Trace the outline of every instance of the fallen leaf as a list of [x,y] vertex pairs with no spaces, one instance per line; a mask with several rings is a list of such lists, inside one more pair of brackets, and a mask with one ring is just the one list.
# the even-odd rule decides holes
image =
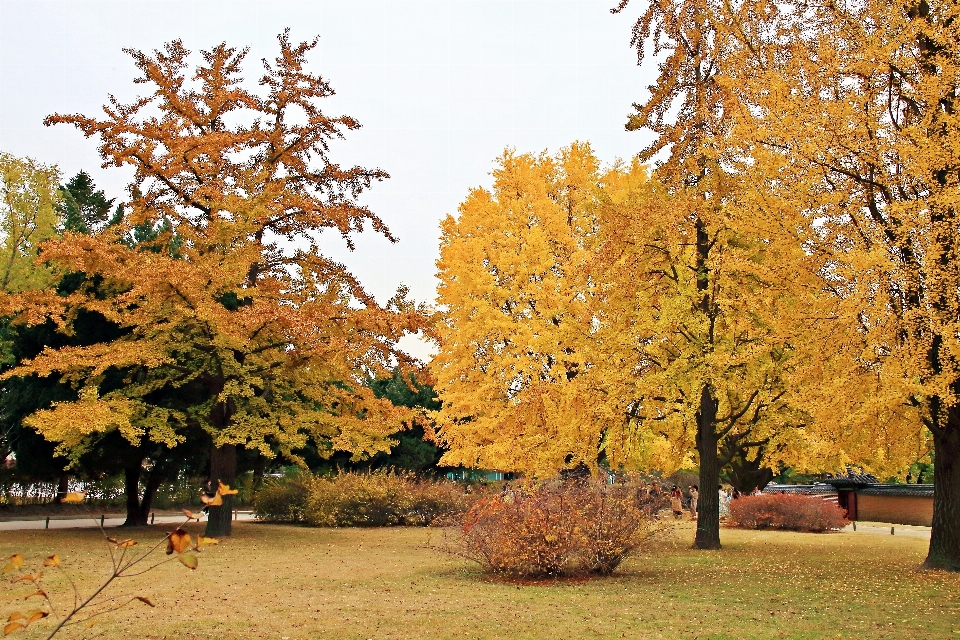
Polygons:
[[37,591],[24,597],[24,600],[34,597],[38,596],[41,597],[45,597],[48,595],[42,589],[38,589]]
[[60,559],[59,555],[55,554],[50,556],[44,561],[43,566],[49,566],[60,567]]
[[178,556],[180,562],[192,570],[195,570],[198,566],[198,559],[195,555],[188,553],[184,553]]
[[144,596],[136,596],[136,599],[150,606],[151,607],[155,607],[156,605],[150,601],[150,599]]
[[15,611],[9,616],[7,621],[10,622],[26,618],[26,616],[18,611]]
[[117,543],[117,547],[120,548],[125,548],[133,546],[136,544],[136,541],[132,539],[128,539],[121,542]]
[[25,628],[25,625],[18,622],[11,622],[6,624],[4,628],[4,636],[8,635],[13,632],[20,628]]
[[219,544],[219,539],[215,538],[202,536],[198,536],[197,543],[197,548],[204,546],[216,545]]

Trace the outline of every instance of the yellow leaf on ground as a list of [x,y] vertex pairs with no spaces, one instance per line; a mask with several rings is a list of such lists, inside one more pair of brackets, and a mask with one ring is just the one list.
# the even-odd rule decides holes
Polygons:
[[128,539],[121,542],[117,543],[117,547],[120,548],[125,548],[133,546],[136,544],[136,541],[132,539]]
[[198,536],[197,543],[197,547],[215,545],[219,544],[219,539],[215,538],[202,536]]
[[18,611],[14,611],[8,618],[8,622],[12,622],[18,620],[26,618],[26,616]]

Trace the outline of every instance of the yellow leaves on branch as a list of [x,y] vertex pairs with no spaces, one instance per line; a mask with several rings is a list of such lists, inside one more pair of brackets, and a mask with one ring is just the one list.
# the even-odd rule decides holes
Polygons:
[[[280,55],[267,66],[259,95],[245,89],[240,77],[246,52],[222,45],[204,53],[195,72],[190,70],[190,53],[178,40],[153,53],[128,50],[149,90],[147,98],[131,105],[107,107],[101,119],[53,114],[45,124],[73,124],[88,136],[98,137],[104,162],[136,170],[122,222],[94,235],[70,234],[46,246],[44,258],[62,272],[83,272],[87,277],[79,290],[65,297],[24,294],[1,302],[17,322],[36,324],[53,319],[61,333],[69,335],[81,310],[98,314],[118,327],[117,337],[99,344],[51,349],[9,371],[7,377],[56,374],[81,392],[78,401],[60,403],[31,417],[28,423],[76,457],[95,435],[114,429],[135,445],[144,438],[173,447],[183,442],[186,424],[198,424],[219,444],[237,444],[272,457],[277,451],[292,458],[310,437],[322,442],[321,450],[344,449],[362,457],[390,448],[389,435],[410,421],[412,414],[362,389],[366,377],[415,363],[395,345],[405,334],[430,331],[430,315],[407,299],[405,288],[381,306],[341,264],[322,255],[315,236],[324,229],[336,229],[352,247],[352,236],[368,226],[393,241],[386,224],[354,198],[387,175],[378,169],[336,166],[328,156],[327,142],[360,125],[349,117],[329,118],[320,110],[319,100],[333,93],[326,81],[306,69],[306,56],[317,41],[295,44],[285,32],[279,36]],[[135,231],[148,228],[157,233],[153,240],[134,243]],[[285,114],[303,109],[311,114],[306,123]]]
[[554,156],[518,155],[508,151],[498,161],[492,192],[476,188],[461,205],[458,219],[448,216],[442,223],[438,302],[447,309],[437,329],[441,349],[431,364],[444,408],[436,414],[438,439],[450,448],[442,463],[547,473],[574,460],[596,461],[596,444],[603,426],[594,416],[597,400],[593,387],[584,381],[590,361],[592,283],[585,270],[597,222],[600,175],[599,164],[587,144],[575,144]]

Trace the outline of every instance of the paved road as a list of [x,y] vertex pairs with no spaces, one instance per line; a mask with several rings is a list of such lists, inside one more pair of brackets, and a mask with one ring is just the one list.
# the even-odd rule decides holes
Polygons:
[[[58,529],[77,528],[94,528],[100,525],[100,516],[90,518],[57,518],[51,517],[47,523],[47,518],[27,520],[15,520],[0,522],[0,530]],[[154,524],[171,523],[179,523],[184,521],[185,517],[181,515],[155,516]],[[125,516],[105,517],[103,521],[104,528],[117,527],[125,521]],[[244,521],[256,520],[251,512],[242,511],[236,514],[235,520]]]

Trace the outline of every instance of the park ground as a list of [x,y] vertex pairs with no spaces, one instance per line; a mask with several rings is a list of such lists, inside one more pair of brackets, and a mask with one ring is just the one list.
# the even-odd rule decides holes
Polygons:
[[[317,638],[401,639],[666,638],[897,638],[960,638],[960,574],[915,571],[925,556],[927,540],[920,536],[844,532],[827,534],[722,530],[723,551],[709,552],[691,550],[692,524],[684,521],[663,536],[654,547],[626,561],[613,577],[581,581],[518,582],[487,577],[467,561],[436,551],[444,536],[443,530],[418,528],[366,529],[319,529],[237,522],[233,537],[202,551],[199,569],[192,572],[174,561],[115,585],[113,593],[148,596],[156,608],[137,603],[102,620],[80,638],[99,630],[99,637],[194,638],[303,640]],[[101,533],[90,530],[3,531],[0,543],[2,557],[21,551],[29,563],[58,552],[66,569],[88,586],[109,566]],[[7,574],[0,595],[0,615],[28,607],[21,598],[32,591],[25,583],[11,583]],[[160,539],[166,530],[159,526],[128,531],[141,545]],[[43,638],[44,621],[10,638]],[[65,583],[45,576],[47,590],[65,599]]]

